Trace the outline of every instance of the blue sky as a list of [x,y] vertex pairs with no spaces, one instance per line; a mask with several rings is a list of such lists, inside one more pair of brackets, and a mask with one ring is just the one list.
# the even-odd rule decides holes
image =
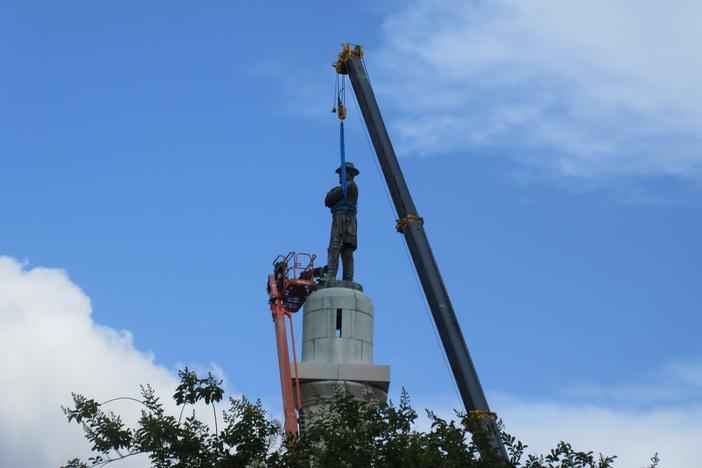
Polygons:
[[[25,275],[37,266],[63,270],[90,300],[95,325],[130,331],[136,351],[153,353],[154,363],[171,370],[185,364],[222,369],[230,391],[264,399],[274,410],[280,402],[274,340],[264,287],[273,257],[291,250],[314,252],[324,261],[330,220],[321,198],[336,181],[339,122],[330,111],[335,76],[330,65],[344,40],[361,43],[381,107],[485,389],[499,401],[603,406],[609,411],[645,411],[670,407],[699,409],[702,373],[700,344],[702,191],[700,59],[693,55],[695,6],[674,2],[653,40],[648,33],[662,13],[652,3],[636,9],[629,3],[560,6],[544,0],[527,7],[514,2],[442,2],[329,4],[191,2],[9,2],[0,5],[0,217],[0,254],[22,261]],[[375,362],[392,365],[392,395],[404,385],[419,403],[442,409],[459,404],[404,247],[356,109],[350,105],[346,156],[360,168],[358,278],[376,305]],[[688,383],[656,393],[673,374]]]

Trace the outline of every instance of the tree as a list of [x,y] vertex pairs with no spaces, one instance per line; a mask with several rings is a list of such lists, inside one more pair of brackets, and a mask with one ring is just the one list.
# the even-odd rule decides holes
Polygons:
[[[113,400],[102,403],[73,393],[73,408],[62,407],[68,421],[80,424],[92,446],[93,456],[86,461],[75,459],[67,461],[66,468],[83,468],[104,466],[138,454],[147,454],[151,465],[158,468],[173,467],[191,468],[268,466],[275,467],[302,467],[317,466],[426,467],[430,466],[484,468],[516,467],[539,468],[607,468],[613,466],[614,457],[594,456],[592,452],[578,452],[563,441],[547,455],[525,455],[526,446],[497,426],[511,459],[509,464],[491,455],[488,437],[479,423],[468,415],[458,412],[455,420],[446,420],[429,411],[430,429],[424,433],[413,428],[418,416],[404,389],[398,405],[370,400],[358,400],[339,387],[334,399],[321,407],[320,411],[306,416],[312,421],[303,437],[296,439],[283,433],[281,424],[268,416],[260,401],[253,402],[245,398],[229,398],[229,408],[223,413],[224,427],[219,428],[215,405],[223,399],[222,383],[211,376],[201,379],[187,368],[179,372],[181,381],[173,397],[180,410],[179,418],[166,414],[162,404],[150,386],[141,387],[141,399],[131,399],[143,406],[136,428],[126,427],[119,416],[105,409]],[[195,417],[194,411],[183,420],[183,414],[187,406],[201,402],[211,406],[214,414],[214,431]],[[658,465],[657,455],[651,459],[651,468]]]
[[[81,395],[73,394],[74,408],[61,407],[68,419],[82,425],[86,437],[92,444],[92,451],[96,454],[85,462],[78,459],[71,460],[64,466],[74,468],[103,466],[139,454],[148,454],[151,464],[156,468],[175,467],[218,467],[262,465],[270,459],[275,459],[282,431],[279,423],[266,417],[266,413],[259,400],[253,403],[244,397],[240,399],[230,399],[230,405],[223,415],[225,426],[220,432],[217,421],[216,404],[222,400],[224,392],[219,382],[210,374],[204,379],[199,379],[195,373],[186,368],[179,372],[180,383],[173,396],[175,403],[182,409],[178,418],[166,414],[162,404],[150,386],[141,387],[142,399],[131,399],[143,405],[136,429],[126,427],[119,416],[102,408],[119,398],[100,403]],[[211,405],[215,416],[215,431],[211,433],[208,426],[197,419],[194,412],[183,420],[185,407],[199,402]]]

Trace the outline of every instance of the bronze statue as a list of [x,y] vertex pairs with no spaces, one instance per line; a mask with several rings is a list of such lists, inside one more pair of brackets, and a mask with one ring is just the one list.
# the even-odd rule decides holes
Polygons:
[[[345,168],[346,172],[346,199],[341,185],[330,190],[325,197],[325,206],[331,209],[333,218],[328,253],[327,272],[324,280],[335,280],[339,264],[339,256],[341,255],[343,270],[342,280],[353,281],[354,271],[353,253],[357,247],[357,224],[356,211],[358,196],[358,189],[353,178],[360,173],[351,162],[346,162]],[[341,184],[341,167],[336,170]]]

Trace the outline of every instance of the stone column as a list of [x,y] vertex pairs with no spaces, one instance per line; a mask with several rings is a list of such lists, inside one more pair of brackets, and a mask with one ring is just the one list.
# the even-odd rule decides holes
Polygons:
[[373,364],[373,331],[374,307],[369,297],[364,293],[360,284],[351,281],[334,281],[322,282],[306,300],[303,311],[303,333],[301,362],[298,363],[302,404],[304,411],[313,410],[317,404],[333,397],[335,386],[341,385],[358,398],[373,398],[384,401],[387,397],[390,379],[390,366]]

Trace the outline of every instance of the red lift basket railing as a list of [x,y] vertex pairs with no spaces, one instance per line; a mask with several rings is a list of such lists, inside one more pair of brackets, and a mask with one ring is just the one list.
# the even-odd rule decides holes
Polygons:
[[269,275],[267,288],[269,296],[269,302],[275,327],[284,415],[284,430],[297,436],[302,432],[298,424],[298,414],[302,417],[302,408],[295,405],[290,365],[289,350],[285,317],[289,319],[297,393],[297,401],[300,406],[301,400],[292,314],[300,309],[309,295],[314,291],[316,284],[314,273],[314,261],[316,256],[311,254],[290,252],[285,256],[280,255],[273,261],[274,273]]
[[312,292],[316,286],[316,282],[314,278],[314,262],[316,255],[304,253],[289,252],[286,256],[279,255],[273,262],[275,283],[276,287],[286,309],[292,312],[297,312],[302,306],[305,300]]

